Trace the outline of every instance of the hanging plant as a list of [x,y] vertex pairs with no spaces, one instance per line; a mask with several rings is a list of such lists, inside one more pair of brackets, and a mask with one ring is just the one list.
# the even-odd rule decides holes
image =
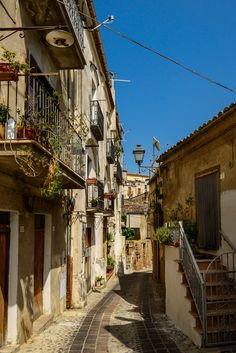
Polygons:
[[17,149],[17,150],[15,154],[15,160],[16,162],[19,166],[26,176],[33,177],[37,177],[43,172],[44,168],[48,165],[48,161],[47,157],[41,155],[35,152],[31,147],[27,146],[22,146]]
[[47,176],[44,183],[41,191],[43,196],[47,197],[48,198],[53,198],[60,195],[62,186],[62,174],[60,170],[59,163],[56,159],[52,158],[49,164]]

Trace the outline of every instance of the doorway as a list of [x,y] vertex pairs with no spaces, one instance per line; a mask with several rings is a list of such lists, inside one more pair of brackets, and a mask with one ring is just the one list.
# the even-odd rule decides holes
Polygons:
[[90,291],[91,287],[91,239],[91,228],[86,228],[85,243],[86,252],[85,263],[85,275],[87,287],[87,293]]
[[34,241],[34,301],[33,305],[34,311],[34,321],[43,314],[43,296],[44,274],[44,252],[45,230],[45,216],[36,214],[35,217]]
[[198,229],[198,236],[197,241],[199,248],[203,248],[209,250],[214,250],[219,248],[220,242],[220,236],[219,232],[220,228],[220,213],[219,190],[219,170],[217,169],[206,174],[196,177],[196,214]]
[[8,296],[8,290],[9,282],[8,284],[9,264],[9,260],[10,238],[10,212],[0,212],[0,346],[4,344],[7,324]]

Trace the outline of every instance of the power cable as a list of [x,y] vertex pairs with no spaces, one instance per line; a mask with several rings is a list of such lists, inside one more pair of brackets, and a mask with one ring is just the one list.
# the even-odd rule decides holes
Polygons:
[[[180,62],[148,46],[129,37],[123,33],[108,26],[104,24],[102,24],[103,27],[108,30],[115,34],[132,43],[163,58],[164,59],[169,61],[180,67],[185,70],[193,74],[206,81],[216,85],[224,89],[236,94],[236,90],[219,82],[208,77]],[[84,16],[94,21],[98,21],[94,18],[78,10],[79,13]],[[61,0],[56,0],[64,5],[65,5],[63,1]]]
[[103,27],[119,36],[128,41],[134,44],[163,58],[177,65],[183,69],[207,81],[218,86],[234,93],[236,93],[236,90],[233,89],[225,85],[206,76],[193,69],[178,61],[170,57],[163,54],[158,51],[143,44],[116,30],[107,26],[108,25],[103,24]]

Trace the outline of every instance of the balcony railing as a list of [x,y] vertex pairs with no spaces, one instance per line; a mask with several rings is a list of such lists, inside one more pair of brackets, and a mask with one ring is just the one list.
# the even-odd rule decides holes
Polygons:
[[114,164],[115,160],[115,149],[114,144],[112,139],[110,138],[111,139],[107,139],[107,147],[106,154],[107,160],[109,164]]
[[122,168],[119,161],[116,161],[115,172],[115,174],[117,181],[118,184],[122,184],[123,179],[122,176]]
[[114,214],[114,206],[115,204],[114,199],[105,199],[104,202],[104,215],[109,216],[113,216]]
[[90,118],[91,129],[97,141],[101,141],[104,140],[104,117],[100,106],[99,101],[95,100],[93,101],[91,101],[91,120]]
[[82,140],[65,114],[62,114],[59,107],[59,98],[54,97],[52,88],[47,84],[45,79],[34,76],[29,76],[26,87],[26,99],[24,102],[21,98],[23,94],[17,87],[23,87],[24,82],[20,81],[26,78],[20,77],[19,83],[8,82],[4,81],[0,81],[0,108],[4,107],[8,109],[4,131],[0,139],[10,142],[15,140],[23,143],[26,140],[36,141],[43,149],[50,153],[77,174],[83,177],[84,175],[85,157],[82,148]]
[[86,183],[87,183],[86,189],[87,195],[87,210],[88,210],[96,212],[103,212],[104,208],[104,187],[102,183],[98,180],[95,178],[91,179],[87,179]]
[[82,22],[81,17],[79,12],[78,7],[75,1],[73,0],[64,0],[64,4],[66,11],[68,17],[72,26],[73,31],[78,43],[83,50],[84,47],[84,31]]

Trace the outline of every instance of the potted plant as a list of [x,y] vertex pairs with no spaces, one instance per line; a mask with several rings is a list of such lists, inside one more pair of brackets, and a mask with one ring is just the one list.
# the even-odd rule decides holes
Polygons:
[[105,282],[105,281],[103,276],[96,276],[95,282],[95,286],[98,287],[103,286]]
[[16,53],[8,50],[6,48],[2,47],[3,52],[1,57],[0,60],[0,81],[18,81],[18,73],[21,72],[26,73],[30,71],[30,66],[25,63],[21,63],[20,61],[16,60]]
[[168,227],[162,226],[157,229],[156,234],[157,238],[160,243],[165,245],[169,245],[173,244],[173,241],[170,229]]
[[89,185],[96,185],[97,183],[97,179],[95,178],[87,178],[86,182],[88,186]]
[[91,207],[97,207],[98,205],[98,199],[91,199],[90,204],[91,202]]
[[113,242],[114,241],[114,237],[112,233],[110,232],[108,232],[107,235],[107,241],[109,242]]
[[113,270],[115,265],[115,261],[113,257],[112,256],[108,256],[107,259],[107,268],[108,272],[114,271]]
[[123,228],[122,231],[122,236],[125,236],[126,238],[126,240],[134,240],[135,236],[135,234],[134,229],[130,228]]
[[9,109],[8,106],[4,105],[5,104],[0,104],[0,139],[4,139],[5,137],[5,124],[6,124],[9,113]]

